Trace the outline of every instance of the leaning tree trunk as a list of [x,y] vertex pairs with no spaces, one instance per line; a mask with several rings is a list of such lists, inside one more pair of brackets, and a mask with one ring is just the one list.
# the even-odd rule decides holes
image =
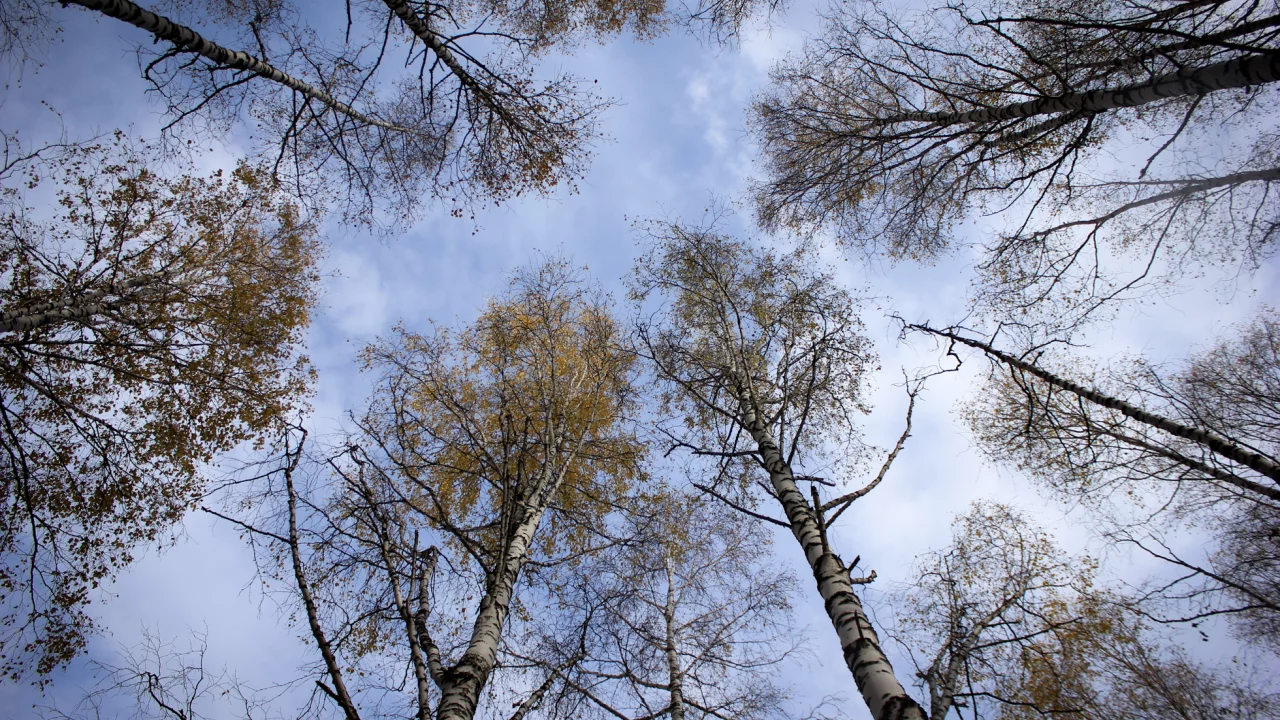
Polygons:
[[421,16],[404,0],[383,0],[388,8],[398,17],[408,30],[424,43],[449,70],[461,84],[471,92],[477,99],[505,121],[515,126],[519,125],[490,89],[485,87],[473,77],[457,58],[436,32],[431,29],[425,18]]
[[[1003,352],[985,343],[943,330],[938,330],[921,325],[912,325],[908,327],[939,336],[978,349],[1009,366],[1027,373],[1053,386],[1067,391],[1104,407],[1115,410],[1126,416],[1175,436],[1204,446],[1221,456],[1254,470],[1280,484],[1280,465],[1271,459],[1240,446],[1210,431],[1188,426],[1148,411],[1121,400],[1095,391],[1053,374],[1035,365]],[[1279,493],[1269,496],[1280,499]]]
[[906,122],[926,122],[939,126],[985,123],[1061,113],[1093,114],[1128,107],[1136,107],[1168,98],[1203,95],[1216,91],[1270,83],[1280,79],[1280,53],[1267,53],[1247,56],[1202,67],[1166,74],[1147,82],[1123,87],[1071,93],[1008,105],[961,112],[912,112],[870,121],[870,125],[880,126]]
[[340,101],[322,89],[282,71],[266,62],[241,51],[234,51],[211,42],[192,29],[174,22],[165,17],[149,11],[128,0],[64,0],[64,4],[75,4],[130,24],[152,34],[159,40],[167,41],[179,49],[197,54],[223,67],[248,72],[289,88],[357,121],[388,130],[407,131],[401,127],[369,116]]
[[467,649],[457,663],[443,671],[440,685],[441,697],[437,712],[437,720],[472,720],[475,715],[480,695],[496,663],[502,629],[509,611],[520,569],[526,560],[533,536],[545,511],[545,502],[540,501],[541,493],[533,493],[534,498],[525,505],[524,515],[504,553],[504,559],[499,571],[481,602]]
[[[169,284],[165,274],[160,273],[138,277],[112,284],[101,290],[84,292],[70,301],[48,302],[31,305],[12,311],[0,313],[0,332],[22,332],[34,330],[48,324],[64,320],[81,319],[108,312],[136,298],[123,297],[132,291],[147,292],[160,283]],[[114,300],[105,300],[110,295],[122,296]]]
[[748,402],[742,402],[742,424],[756,444],[778,500],[812,571],[829,618],[838,635],[845,661],[874,720],[928,720],[925,711],[904,689],[882,649],[873,627],[853,589],[848,570],[827,545],[813,512],[796,484],[791,468],[783,457],[777,444]]

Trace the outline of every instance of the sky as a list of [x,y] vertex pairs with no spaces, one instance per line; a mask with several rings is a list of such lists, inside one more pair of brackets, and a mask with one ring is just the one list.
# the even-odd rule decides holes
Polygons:
[[[506,284],[508,273],[545,252],[565,253],[621,300],[621,282],[637,252],[632,222],[651,217],[698,218],[714,197],[741,201],[749,178],[758,173],[755,148],[746,133],[745,109],[767,81],[770,66],[819,29],[818,6],[797,1],[768,27],[750,27],[737,47],[721,48],[679,31],[653,41],[586,45],[549,62],[591,81],[616,102],[601,119],[604,134],[577,191],[527,197],[481,212],[475,224],[434,211],[397,237],[372,237],[358,228],[327,222],[324,294],[306,348],[320,375],[309,422],[319,430],[340,428],[348,411],[360,409],[370,385],[355,363],[358,349],[401,323],[410,328],[469,322]],[[106,632],[92,641],[87,658],[108,661],[148,631],[183,644],[193,630],[207,635],[209,662],[262,684],[290,679],[311,655],[258,587],[252,559],[235,530],[204,515],[191,515],[173,546],[148,551],[107,588],[93,612]],[[951,518],[979,498],[996,499],[1019,506],[1050,528],[1068,550],[1094,549],[1084,516],[1044,500],[1024,477],[983,462],[955,410],[973,391],[984,365],[972,357],[961,372],[933,378],[919,401],[912,438],[884,484],[843,516],[831,539],[845,557],[856,555],[881,578],[867,593],[870,604],[909,576],[913,558],[948,541]],[[28,65],[19,81],[12,69],[0,108],[0,122],[32,139],[63,131],[76,138],[121,128],[144,136],[159,126],[158,108],[148,99],[132,49],[140,34],[111,21],[96,22],[82,11],[53,7],[65,29],[37,68]],[[961,318],[972,275],[969,248],[926,266],[847,257],[828,242],[822,251],[841,281],[866,296],[863,318],[881,359],[864,428],[867,441],[887,449],[900,433],[905,404],[900,371],[936,365],[942,352],[926,339],[901,342],[891,313],[941,326]],[[1127,309],[1085,336],[1086,352],[1104,360],[1128,352],[1170,362],[1209,345],[1234,323],[1249,317],[1260,304],[1280,302],[1280,267],[1272,261],[1224,294],[1211,273],[1181,295]],[[812,652],[782,671],[800,698],[843,694],[843,717],[866,717],[813,588],[802,585],[796,608]],[[45,697],[24,685],[0,684],[0,714],[13,718],[33,717],[32,704],[71,705],[92,679],[89,666],[79,661],[56,677]],[[1214,640],[1198,652],[1215,658],[1235,652],[1222,627],[1209,627]],[[232,136],[204,162],[229,165],[241,150]],[[802,568],[799,549],[779,538],[780,561]],[[1142,571],[1137,559],[1115,557],[1116,574]],[[999,220],[978,218],[964,230],[976,238]],[[316,5],[341,13],[341,4]],[[61,129],[49,108],[61,112]]]

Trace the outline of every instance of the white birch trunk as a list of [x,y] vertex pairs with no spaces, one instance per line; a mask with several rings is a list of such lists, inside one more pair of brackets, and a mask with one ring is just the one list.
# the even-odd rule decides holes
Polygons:
[[383,0],[388,8],[403,22],[406,27],[432,51],[457,79],[460,83],[470,91],[486,106],[512,125],[519,125],[493,95],[491,91],[482,85],[472,76],[440,38],[438,34],[431,29],[426,20],[415,12],[405,0]]
[[793,473],[776,443],[748,403],[742,402],[742,425],[754,440],[784,513],[812,571],[829,618],[839,638],[845,661],[874,720],[928,720],[924,710],[905,690],[880,646],[873,627],[853,589],[848,570],[837,556],[826,547],[815,517],[794,479]]
[[122,295],[129,291],[150,286],[164,280],[164,275],[149,275],[113,284],[105,289],[84,293],[72,301],[41,303],[10,312],[0,313],[0,332],[20,332],[33,330],[59,320],[83,318],[102,313],[121,304],[121,300],[98,302],[109,295]]
[[471,720],[475,714],[480,694],[496,662],[502,629],[509,610],[519,572],[527,557],[530,544],[545,510],[544,493],[534,493],[526,506],[525,515],[507,547],[499,575],[494,578],[492,586],[482,599],[467,649],[456,665],[444,670],[441,686],[441,698],[437,713],[438,720]]
[[[1181,438],[1206,446],[1215,453],[1254,470],[1280,484],[1280,465],[1264,456],[1241,447],[1209,431],[1184,425],[1147,411],[1123,401],[1092,390],[1055,375],[1032,364],[1007,354],[987,344],[948,332],[917,325],[911,327],[961,343],[980,350],[1008,365],[1032,375],[1053,386],[1063,389],[1104,407],[1115,410],[1126,416]],[[1280,499],[1280,492],[1267,488],[1269,498]]]
[[406,132],[410,130],[365,115],[316,86],[287,74],[266,62],[241,51],[234,51],[211,42],[192,29],[174,22],[163,16],[151,12],[127,0],[65,0],[65,4],[75,4],[130,24],[152,34],[158,39],[172,43],[175,47],[201,55],[219,65],[252,73],[314,99],[336,111],[361,122],[385,129]]
[[669,556],[665,561],[667,580],[667,589],[664,616],[666,628],[666,657],[668,666],[670,703],[669,708],[669,717],[673,720],[684,720],[684,707],[682,670],[678,652],[678,635],[676,625],[676,601],[675,580]]
[[1060,113],[1098,113],[1126,107],[1136,107],[1172,97],[1203,95],[1216,91],[1270,83],[1280,79],[1280,53],[1266,53],[1239,58],[1199,68],[1167,74],[1147,82],[1124,87],[1072,93],[998,107],[959,112],[913,112],[870,121],[876,126],[908,122],[927,122],[939,126],[975,123],[986,123]]

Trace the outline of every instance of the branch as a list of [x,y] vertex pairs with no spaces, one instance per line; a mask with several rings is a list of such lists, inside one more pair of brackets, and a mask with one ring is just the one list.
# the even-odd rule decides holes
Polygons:
[[881,483],[892,464],[903,448],[906,440],[910,437],[915,400],[920,388],[919,384],[913,389],[908,385],[909,404],[907,409],[905,427],[896,444],[889,454],[874,480],[859,490],[849,493],[824,504],[821,509],[825,511],[842,504],[839,510],[830,519],[828,523],[834,522],[839,515],[854,501],[864,496]]
[[983,342],[967,338],[946,330],[937,330],[924,325],[912,324],[909,328],[946,338],[977,349],[1004,363],[1034,376],[1053,386],[1066,390],[1102,406],[1115,410],[1128,417],[1167,432],[1172,435],[1203,445],[1220,455],[1256,471],[1280,484],[1280,464],[1258,453],[1247,450],[1218,435],[1209,431],[1187,426],[1059,377],[1033,364],[1007,354]]
[[314,99],[339,112],[361,122],[388,130],[410,132],[406,128],[365,115],[317,87],[290,75],[259,59],[240,51],[234,51],[211,42],[192,29],[174,22],[163,16],[151,12],[127,0],[65,0],[63,4],[75,4],[130,24],[154,35],[157,39],[167,41],[180,50],[195,53],[223,67],[252,73]]
[[777,525],[781,527],[790,528],[790,524],[762,514],[757,513],[738,504],[718,493],[710,487],[695,483],[690,483],[696,488],[702,492],[708,494],[724,503],[733,509],[757,519],[763,521]]

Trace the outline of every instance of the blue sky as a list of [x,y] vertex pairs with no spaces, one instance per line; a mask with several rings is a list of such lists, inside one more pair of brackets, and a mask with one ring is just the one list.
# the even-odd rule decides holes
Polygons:
[[[621,299],[621,280],[636,253],[631,221],[648,217],[698,217],[713,195],[738,200],[755,170],[755,152],[746,134],[744,111],[774,60],[795,49],[819,26],[816,7],[797,2],[769,28],[750,30],[738,48],[717,48],[680,32],[648,43],[623,42],[585,46],[548,62],[591,81],[617,102],[602,118],[603,139],[577,192],[525,198],[479,214],[476,225],[435,211],[400,236],[380,239],[330,221],[324,230],[328,249],[323,307],[310,333],[308,351],[320,374],[311,423],[318,429],[338,427],[347,411],[360,408],[368,385],[355,366],[355,351],[396,324],[422,328],[429,318],[445,324],[470,321],[488,298],[504,289],[508,272],[544,251],[566,253]],[[207,628],[210,659],[258,682],[289,679],[309,656],[255,583],[251,558],[233,529],[194,515],[173,547],[148,553],[108,588],[95,613],[108,633],[91,643],[90,657],[108,658],[148,628],[169,639]],[[886,483],[844,515],[832,539],[845,556],[859,555],[879,573],[881,590],[907,578],[913,557],[948,540],[950,518],[976,498],[994,498],[1024,507],[1050,526],[1070,550],[1089,544],[1083,517],[1043,501],[1023,478],[984,464],[957,418],[956,405],[971,392],[981,364],[976,358],[962,372],[933,379],[919,404],[914,435]],[[85,12],[52,8],[66,28],[39,69],[29,67],[18,85],[11,80],[0,106],[0,122],[34,139],[58,129],[42,100],[60,112],[72,138],[120,128],[146,135],[158,127],[157,109],[147,98],[131,48],[139,34],[115,22],[93,22]],[[970,256],[963,250],[930,266],[894,265],[844,257],[828,245],[824,252],[842,280],[868,296],[864,320],[881,356],[882,372],[875,377],[874,412],[864,423],[868,441],[887,448],[900,433],[905,401],[899,367],[916,368],[936,363],[941,353],[924,339],[900,345],[889,312],[942,325],[961,318],[970,281]],[[1216,290],[1212,273],[1182,295],[1130,308],[1087,335],[1088,351],[1101,359],[1140,352],[1169,362],[1210,344],[1225,328],[1249,316],[1259,304],[1280,301],[1280,270],[1272,261],[1228,295]],[[842,710],[851,718],[866,717],[812,588],[802,584],[797,611],[810,632],[812,652],[802,664],[785,669],[798,695],[845,694]],[[88,673],[81,663],[55,678],[50,697],[41,700],[28,688],[0,684],[0,705],[8,718],[28,717],[32,702],[73,702]],[[234,137],[208,157],[209,164],[230,164],[238,151]],[[780,558],[800,568],[799,550],[780,540]],[[1218,628],[1212,653],[1233,650]],[[980,234],[998,220],[972,222],[967,231]]]

